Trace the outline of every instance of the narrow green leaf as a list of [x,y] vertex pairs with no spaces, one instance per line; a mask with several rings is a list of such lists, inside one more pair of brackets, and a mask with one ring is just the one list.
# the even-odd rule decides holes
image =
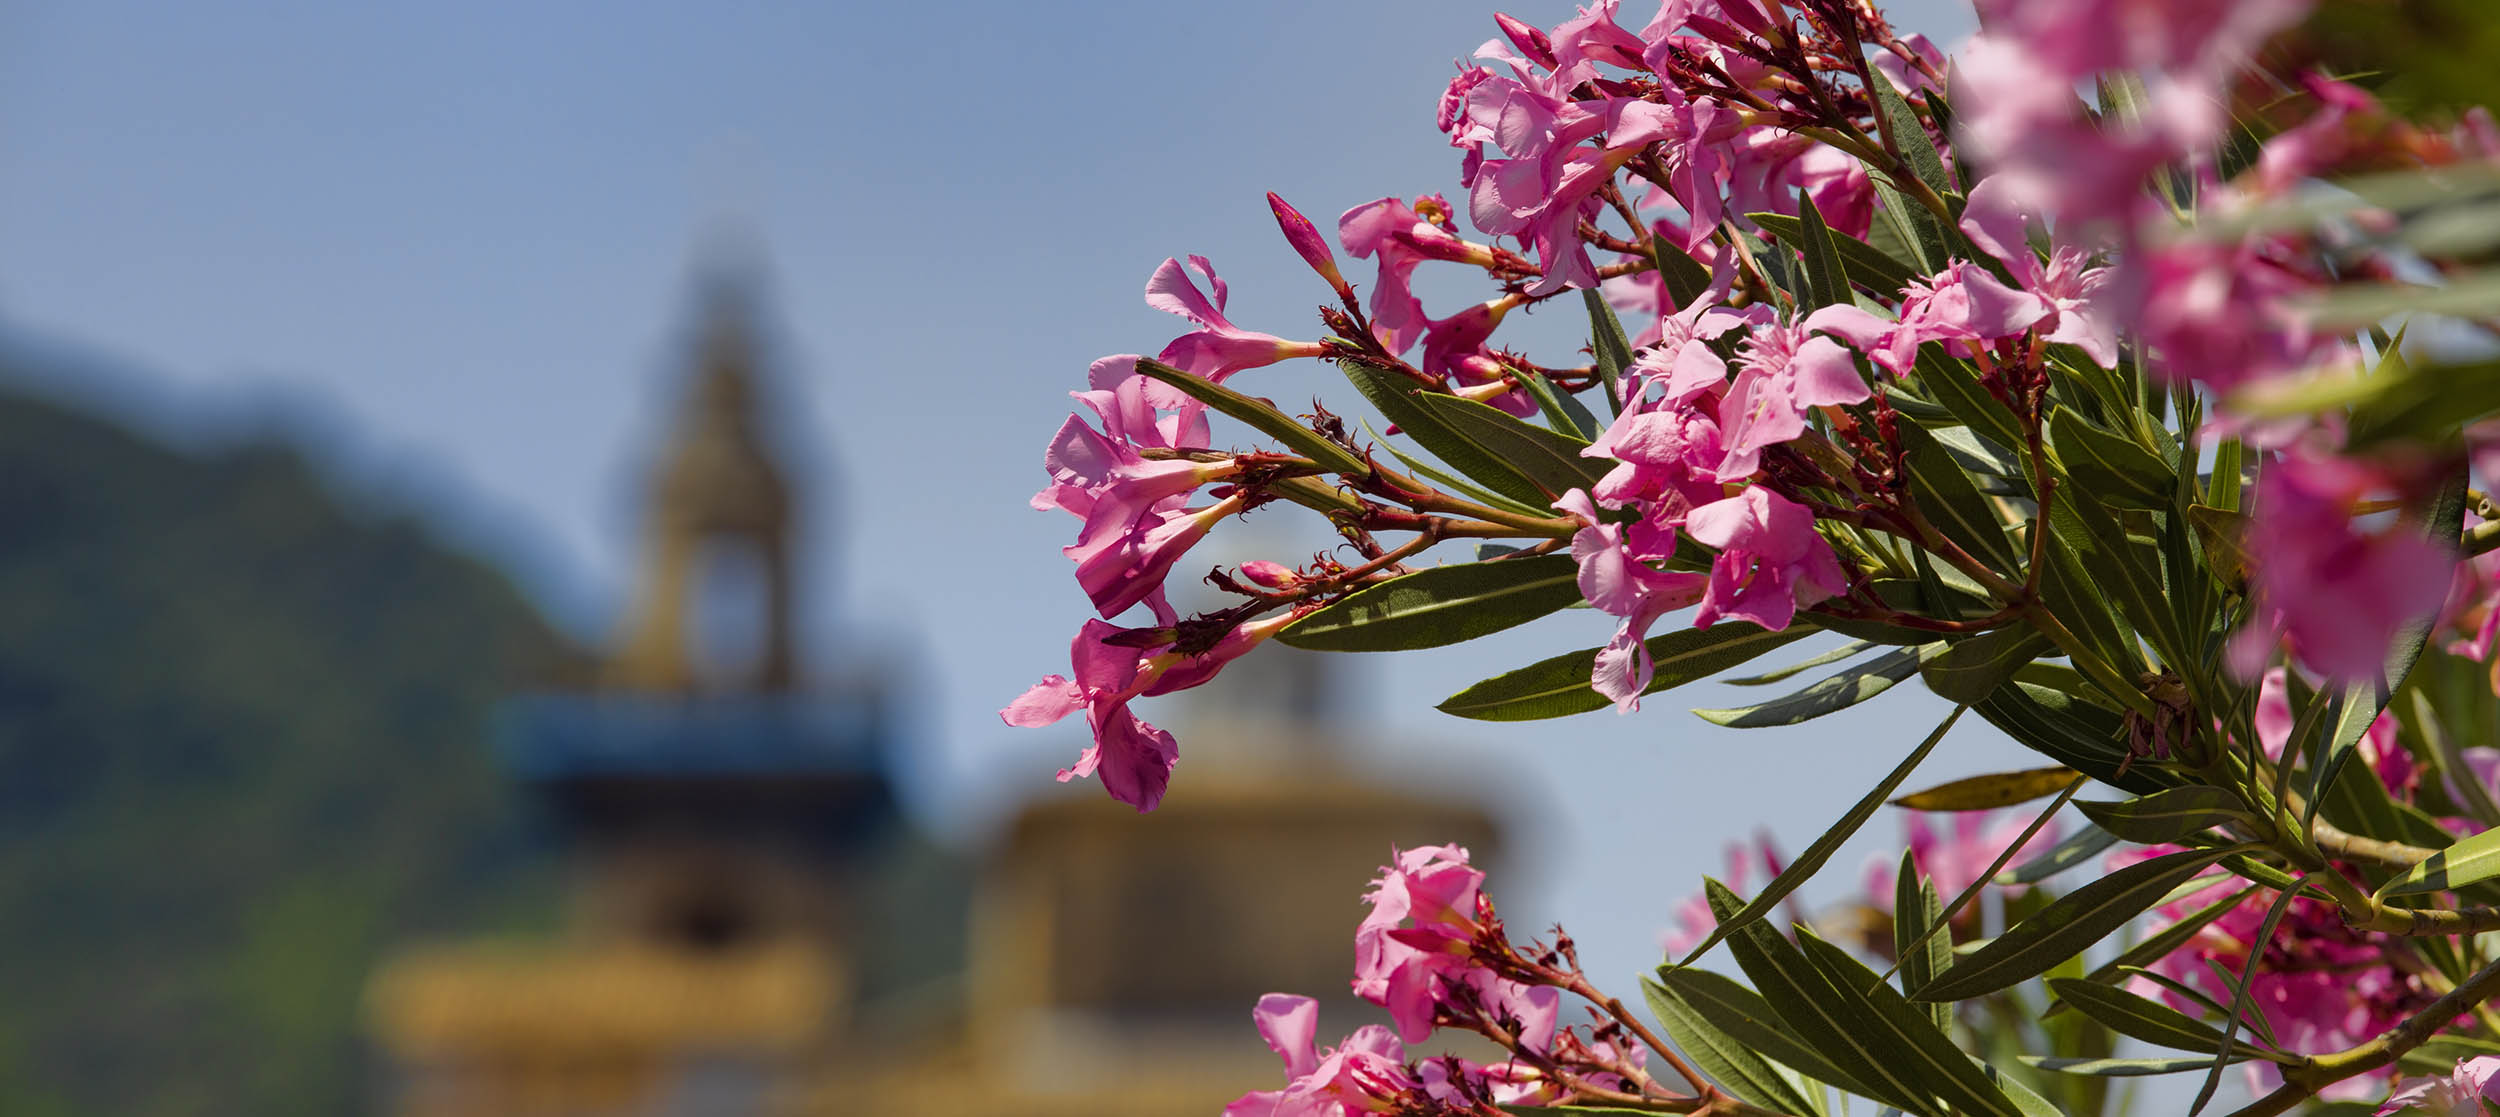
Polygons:
[[2087,884],[2020,922],[1912,995],[1921,1000],[1960,1000],[2002,990],[2061,964],[2149,909],[2176,885],[2240,848],[2232,847],[2219,850],[2194,850],[2166,855],[2126,867]]
[[[1940,929],[1944,922],[1941,900],[1932,884],[1919,873],[1913,851],[1905,849],[1897,869],[1895,884],[1894,941],[1900,960],[1899,969],[1904,989],[1919,988],[1952,964],[1953,945],[1949,928]],[[1927,1006],[1933,1023],[1941,1031],[1949,1033],[1955,1017],[1952,1005],[1935,1001]]]
[[[1922,121],[1889,83],[1878,81],[1871,88],[1879,110],[1886,118],[1899,152],[1919,180],[1940,197],[1953,189],[1941,158]],[[1922,245],[1922,254],[1934,270],[1956,255],[1950,236],[1935,214],[1903,195],[1897,199],[1904,208],[1903,219]],[[1891,190],[1891,183],[1878,181],[1880,187]]]
[[1569,555],[1554,554],[1432,567],[1370,585],[1298,619],[1278,633],[1277,640],[1290,646],[1319,651],[1389,651],[1441,646],[1479,637],[1561,610],[1581,600],[1575,563]]
[[2244,593],[2250,563],[2243,542],[2246,517],[2237,512],[2206,505],[2191,505],[2186,516],[2196,532],[2216,581],[2226,589]]
[[1693,713],[1715,724],[1739,729],[1790,725],[1834,713],[1870,699],[1917,672],[1921,657],[1943,649],[1939,643],[1889,651],[1849,670],[1837,673],[1789,695],[1751,706],[1728,709],[1695,709]]
[[1728,678],[1720,681],[1726,685],[1747,686],[1764,685],[1785,680],[1810,669],[1850,659],[1879,645],[1871,641],[1851,640],[1837,648],[1802,661],[1755,675]]
[[2206,492],[2205,504],[2217,509],[2234,512],[2238,510],[2243,468],[2243,447],[2240,439],[2230,438],[2221,441],[2215,448],[2213,465]]
[[[1593,362],[1600,375],[1612,414],[1620,415],[1622,407],[1620,381],[1623,371],[1633,361],[1630,342],[1616,314],[1596,288],[1585,288],[1582,294],[1591,319],[1591,351]],[[1594,437],[1594,423],[1589,437]]]
[[1423,394],[1416,397],[1421,406],[1472,443],[1497,456],[1555,498],[1574,488],[1591,489],[1612,466],[1597,458],[1581,456],[1588,443],[1531,425],[1488,405],[1454,396]]
[[[2038,1069],[2068,1074],[2107,1077],[2126,1077],[2160,1075],[2208,1068],[2212,1060],[2202,1056],[2186,1056],[2163,1058],[2059,1058],[2024,1055],[2018,1057],[2024,1064]],[[2247,1056],[2234,1053],[2228,1060],[2234,1063],[2245,1061]]]
[[2165,957],[2186,943],[2211,922],[2235,908],[2259,886],[2252,885],[2226,892],[2223,896],[2172,922],[2085,976],[2084,980],[2100,984],[2114,984],[2124,979],[2127,968],[2147,966]]
[[[2295,888],[2280,892],[2263,919],[2256,936],[2249,945],[2242,973],[2237,976],[2232,1004],[2224,1016],[2223,1035],[2216,1048],[2211,1067],[2190,1111],[2192,1117],[2210,1101],[2219,1083],[2222,1070],[2230,1062],[2241,1020],[2249,1012],[2252,981],[2259,962],[2290,903],[2303,889]],[[2210,956],[2206,961],[2219,965]]]
[[1943,535],[2002,574],[2019,570],[2018,552],[2008,537],[2005,524],[1963,470],[1929,433],[1915,424],[1903,423],[1896,428],[1906,470],[1921,510]]
[[[1540,720],[1606,708],[1608,700],[1588,687],[1598,648],[1553,657],[1479,682],[1444,700],[1437,708],[1455,716],[1492,721]],[[1748,622],[1724,621],[1710,627],[1682,629],[1645,641],[1654,665],[1653,681],[1645,693],[1656,693],[1718,673],[1818,631],[1813,625],[1800,621],[1781,631],[1766,631]]]
[[[1845,264],[1849,278],[1874,293],[1888,297],[1896,295],[1920,275],[1909,263],[1846,233],[1827,229],[1830,241],[1839,257]],[[1747,218],[1787,243],[1802,243],[1803,223],[1800,218],[1772,212],[1747,213]]]
[[1829,983],[1833,994],[1839,998],[1841,1011],[1868,1027],[1879,1028],[1908,1059],[1903,1068],[1919,1086],[1945,1102],[1954,1113],[2022,1117],[2021,1110],[1994,1081],[1937,1026],[1927,1012],[1912,1003],[1845,952],[1801,927],[1798,931],[1798,948]]
[[1539,405],[1539,410],[1551,430],[1564,437],[1584,442],[1594,439],[1600,429],[1593,414],[1570,393],[1561,390],[1542,374],[1528,369],[1514,369],[1513,373]]
[[1717,927],[1678,964],[1689,966],[1727,936],[1753,924],[1822,868],[1832,855],[1864,824],[1946,735],[1965,710],[1958,706],[1894,769],[1813,842],[1744,907],[1731,916],[1720,919]]
[[1998,689],[1974,708],[1988,721],[2028,748],[2113,786],[2141,793],[2161,790],[2167,784],[2151,765],[2133,765],[2122,773],[2118,768],[2128,755],[2122,742],[2124,730],[2121,715],[2064,693],[2018,680]]
[[[2198,1067],[2210,1063],[2210,1051],[2224,1042],[2222,1031],[2162,1004],[2125,990],[2080,979],[2052,978],[2048,984],[2056,997],[2076,1011],[2124,1035],[2161,1047],[2199,1052]],[[2235,1043],[2231,1050],[2239,1057],[2276,1058],[2268,1053],[2245,1043]]]
[[1461,475],[1509,498],[1541,509],[1554,499],[1521,471],[1471,441],[1421,405],[1417,386],[1403,376],[1351,360],[1339,361],[1340,369],[1357,389],[1392,425]]
[[1992,630],[1951,643],[1945,651],[1921,665],[1921,677],[1930,690],[1951,701],[1973,704],[1984,700],[2023,666],[2054,649],[2047,637],[2028,625],[2016,625]]
[[2036,883],[2080,864],[2088,862],[2117,842],[2117,837],[2097,828],[2085,828],[2061,841],[2046,853],[2035,857],[1994,878],[1999,885]]
[[[1776,1014],[1800,1037],[1859,1084],[1858,1092],[1911,1113],[1941,1117],[1948,1111],[1906,1070],[1911,1058],[1898,1041],[1869,1025],[1869,1021],[1844,1009],[1840,992],[1792,943],[1759,921],[1733,934],[1727,941],[1741,968]],[[1705,879],[1705,892],[1713,911],[1725,920],[1742,906],[1737,897],[1717,881]]]
[[1801,189],[1798,194],[1800,226],[1800,236],[1792,240],[1783,238],[1788,244],[1801,252],[1813,303],[1817,308],[1853,304],[1848,275],[1830,230],[1825,223],[1809,193]]
[[2155,454],[2127,438],[2091,424],[2071,408],[2057,408],[2049,423],[2054,452],[2091,498],[2124,508],[2170,509],[2177,480],[2175,473]]
[[[2007,843],[1990,864],[1947,904],[1931,929],[1931,934],[1943,934],[1957,915],[1971,904],[1993,879],[2004,871],[2008,863],[2026,847],[2056,813],[2063,809],[2083,783],[2083,777],[2077,776],[2011,841]],[[1897,955],[1904,958],[1925,945],[1924,940],[1904,945],[1897,944]],[[1918,992],[1912,989],[1911,996],[1916,997]]]
[[2231,792],[2211,786],[2188,786],[2161,791],[2132,800],[2120,802],[2076,801],[2075,806],[2098,828],[2124,840],[2146,844],[2173,843],[2213,827],[2233,823],[2253,823],[2257,820]]
[[1328,472],[1361,475],[1369,473],[1369,468],[1359,456],[1317,434],[1264,399],[1252,397],[1149,358],[1139,358],[1136,371],[1175,388],[1222,413],[1243,422],[1285,444],[1292,451],[1310,459]]
[[1500,509],[1528,516],[1543,516],[1553,514],[1550,507],[1531,504],[1485,489],[1453,475],[1425,460],[1405,452],[1384,437],[1372,432],[1382,448],[1386,450],[1409,471],[1457,495]]
[[2453,890],[2500,876],[2500,828],[2465,837],[2384,883],[2375,893],[2381,898],[2427,894]]
[[[1711,272],[1681,248],[1661,237],[1652,237],[1653,260],[1673,308],[1689,306],[1707,292],[1711,285]],[[1583,297],[1596,298],[1596,292],[1591,290]]]
[[1971,811],[1990,810],[2026,802],[2054,794],[2072,782],[2079,773],[2068,767],[2056,767],[1980,775],[1953,781],[1893,800],[1895,806],[1924,811]]
[[1912,215],[1919,207],[1882,175],[1870,176],[1878,198],[1874,216],[1870,224],[1868,242],[1880,253],[1910,262],[1918,275],[1930,274],[1942,267],[1942,262],[1928,258],[1933,250]]
[[1653,982],[1644,982],[1645,988],[1653,985],[1721,1033],[1748,1050],[1811,1078],[1866,1097],[1876,1096],[1790,1032],[1780,1016],[1761,995],[1720,974],[1706,970],[1662,967]]
[[1644,980],[1643,988],[1648,1004],[1674,1044],[1705,1074],[1724,1089],[1748,1102],[1787,1113],[1813,1117],[1822,1113],[1821,1107],[1774,1069],[1758,1049],[1713,1024],[1708,1015],[1691,1003],[1686,992],[1657,980]]

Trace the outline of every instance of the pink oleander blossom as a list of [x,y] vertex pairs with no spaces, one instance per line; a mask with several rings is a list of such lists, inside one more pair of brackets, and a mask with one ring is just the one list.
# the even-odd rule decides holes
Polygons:
[[1648,629],[1667,614],[1698,603],[1708,589],[1709,576],[1693,571],[1662,571],[1654,565],[1672,556],[1676,538],[1673,524],[1647,517],[1628,526],[1605,522],[1585,491],[1574,488],[1553,506],[1583,525],[1573,538],[1573,554],[1579,565],[1578,584],[1584,598],[1601,611],[1623,620],[1612,639],[1595,655],[1591,688],[1614,702],[1620,713],[1634,712],[1654,675],[1654,665],[1645,644]]
[[1550,1047],[1556,1034],[1560,1001],[1557,989],[1524,985],[1496,977],[1475,958],[1471,944],[1480,929],[1475,919],[1483,874],[1469,866],[1467,850],[1451,844],[1396,852],[1365,897],[1373,909],[1357,928],[1353,990],[1358,997],[1387,1009],[1400,1037],[1411,1044],[1428,1036],[1439,1013],[1458,995],[1482,1011],[1518,1022],[1522,1047],[1541,1051]]
[[2086,255],[2080,247],[2056,243],[2045,266],[2031,248],[2027,234],[2029,214],[2016,204],[2010,184],[1992,176],[1971,190],[1960,226],[1976,247],[2003,263],[2012,274],[2018,288],[2044,303],[2048,312],[2041,335],[2046,341],[2077,345],[2100,366],[2114,369],[2118,355],[2114,324],[2099,304],[2099,293],[2109,278],[2108,268],[2088,266]]
[[1262,1037],[1283,1062],[1289,1082],[1283,1090],[1247,1093],[1223,1109],[1224,1117],[1342,1117],[1385,1110],[1390,1101],[1418,1089],[1421,1085],[1406,1068],[1404,1048],[1393,1034],[1377,1024],[1361,1027],[1323,1055],[1316,1047],[1317,1002],[1308,997],[1269,993],[1260,999],[1252,1017]]
[[2401,626],[2439,610],[2452,577],[2453,554],[2400,523],[2367,530],[2356,524],[2354,508],[2364,497],[2387,490],[2389,482],[2364,464],[2348,460],[2288,453],[2277,456],[2262,472],[2254,496],[2251,526],[2244,543],[2250,562],[2251,621],[2232,638],[2227,659],[2244,678],[2259,675],[2278,643],[2288,643],[2292,656],[2312,670],[2339,682],[2378,678],[2390,644]]
[[2480,1056],[2460,1059],[2450,1074],[2406,1081],[2374,1112],[2374,1117],[2388,1117],[2399,1112],[2418,1111],[2430,1117],[2484,1117],[2493,1110],[2487,1103],[2500,1103],[2500,1056]]
[[1177,259],[1166,259],[1149,280],[1145,294],[1147,305],[1184,317],[1202,328],[1171,341],[1157,358],[1163,362],[1218,384],[1239,370],[1269,365],[1288,358],[1318,356],[1324,350],[1319,342],[1296,342],[1236,327],[1223,314],[1229,290],[1204,256],[1189,256],[1189,265],[1207,282],[1208,292],[1202,292]]
[[1805,414],[1813,408],[1863,402],[1872,395],[1848,350],[1819,332],[1848,312],[1862,314],[1853,307],[1832,307],[1817,311],[1798,324],[1758,326],[1745,340],[1740,359],[1741,370],[1720,407],[1719,422],[1727,454],[1716,472],[1720,481],[1742,481],[1757,471],[1762,451],[1805,434]]
[[[1420,340],[1431,321],[1418,298],[1411,291],[1411,277],[1417,266],[1428,260],[1454,261],[1484,268],[1497,260],[1491,248],[1462,240],[1446,228],[1449,204],[1438,195],[1427,195],[1410,204],[1395,197],[1386,197],[1348,209],[1339,219],[1339,236],[1348,252],[1359,258],[1375,258],[1379,267],[1369,304],[1373,334],[1391,353],[1402,354]],[[1439,217],[1439,222],[1425,216],[1425,210]]]
[[[2333,902],[2304,895],[2291,901],[2270,941],[2256,953],[2256,974],[2249,980],[2250,1002],[2284,1050],[2310,1052],[2342,1050],[2379,1037],[2436,1000],[2436,993],[2389,961],[2402,949],[2396,936],[2351,928]],[[2229,1003],[2237,990],[2213,969],[2217,962],[2235,978],[2246,968],[2265,917],[2276,896],[2259,888],[2148,968],[2220,1002]],[[2355,1100],[2374,1094],[2388,1073],[2383,1070],[2341,1081],[2320,1093],[2330,1099]],[[2183,898],[2158,910],[2174,920],[2221,899],[2238,882],[2227,882]],[[2193,1016],[2204,1012],[2204,1007],[2151,981],[2136,978],[2131,989]],[[2274,1064],[2254,1059],[2248,1066],[2252,1089],[2262,1092],[2280,1081]],[[2111,855],[2112,865],[2169,851],[2163,846]]]
[[1100,620],[1088,620],[1070,646],[1073,678],[1051,674],[999,712],[1007,725],[1029,728],[1047,726],[1081,710],[1086,713],[1094,739],[1073,765],[1058,772],[1060,782],[1099,774],[1108,793],[1141,811],[1152,810],[1164,796],[1179,751],[1172,735],[1144,721],[1128,708],[1133,699],[1170,693],[1203,684],[1228,663],[1282,629],[1297,614],[1290,612],[1239,626],[1203,654],[1191,655],[1176,650],[1169,635],[1150,647],[1135,646],[1136,630],[1122,629]]
[[1829,544],[1814,528],[1814,516],[1804,507],[1757,484],[1732,497],[1692,510],[1684,529],[1694,540],[1719,549],[1694,621],[1701,628],[1727,618],[1750,621],[1767,630],[1786,629],[1798,607],[1848,592],[1848,580]]

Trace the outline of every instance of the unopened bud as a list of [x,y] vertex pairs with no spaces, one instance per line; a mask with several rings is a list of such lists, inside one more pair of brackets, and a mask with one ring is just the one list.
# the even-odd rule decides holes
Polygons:
[[1550,70],[1556,68],[1557,62],[1550,40],[1544,32],[1505,13],[1496,13],[1494,18],[1506,37],[1530,60]]
[[1286,239],[1303,259],[1343,297],[1352,298],[1351,289],[1339,270],[1328,242],[1311,221],[1271,191],[1267,196],[1273,213]]
[[1254,560],[1240,564],[1239,573],[1244,579],[1266,588],[1279,590],[1290,588],[1300,583],[1302,579],[1293,569],[1272,561],[1264,560]]

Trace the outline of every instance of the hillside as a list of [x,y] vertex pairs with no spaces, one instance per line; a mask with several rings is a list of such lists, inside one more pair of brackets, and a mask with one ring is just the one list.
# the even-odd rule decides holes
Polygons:
[[0,368],[0,990],[0,1114],[330,1114],[366,1109],[371,1085],[354,1036],[358,992],[374,958],[387,946],[423,936],[544,922],[546,858],[531,851],[482,740],[491,700],[568,662],[571,653],[510,582],[487,565],[446,548],[409,519],[344,501],[299,454],[270,442],[185,454],[95,418],[9,391]]

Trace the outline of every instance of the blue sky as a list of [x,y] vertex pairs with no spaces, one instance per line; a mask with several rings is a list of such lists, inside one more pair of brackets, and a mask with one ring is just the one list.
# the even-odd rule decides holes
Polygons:
[[[1457,161],[1430,122],[1453,59],[1495,31],[1488,12],[1446,3],[792,5],[132,3],[0,0],[0,325],[126,360],[151,378],[119,387],[162,415],[272,399],[339,431],[366,483],[434,494],[571,625],[597,636],[624,593],[638,453],[652,439],[690,301],[689,265],[708,229],[742,224],[765,244],[788,391],[785,424],[811,468],[813,627],[827,638],[907,640],[931,739],[913,769],[912,800],[939,827],[971,839],[1075,753],[1070,733],[1007,730],[992,711],[1065,658],[1067,638],[1090,612],[1060,556],[1074,524],[1027,508],[1043,446],[1094,356],[1159,347],[1179,325],[1139,301],[1145,277],[1165,255],[1209,254],[1231,284],[1237,322],[1294,335],[1326,292],[1277,237],[1262,194],[1275,189],[1321,221],[1376,196],[1453,189]],[[1640,712],[1500,728],[1446,718],[1431,703],[1479,677],[1606,638],[1609,619],[1576,610],[1491,641],[1358,663],[1376,735],[1355,761],[1379,780],[1514,785],[1520,873],[1493,885],[1517,928],[1567,922],[1601,975],[1622,980],[1651,962],[1671,905],[1719,867],[1721,843],[1764,825],[1798,850],[1942,716],[1941,703],[1909,686],[1848,714],[1789,730],[1718,730],[1682,711],[1764,697],[1708,686]],[[1921,782],[2039,763],[1973,718],[1927,763]],[[1951,44],[1971,26],[1966,7],[1928,0],[1891,6],[1897,22]],[[1266,369],[1237,381],[1282,400],[1351,394],[1312,375]],[[1578,345],[1576,310],[1521,323],[1553,353]],[[1882,816],[1836,864],[1835,887],[1897,833]],[[1570,7],[1540,2],[1513,11],[1548,26]],[[1424,287],[1442,313],[1463,289]]]

